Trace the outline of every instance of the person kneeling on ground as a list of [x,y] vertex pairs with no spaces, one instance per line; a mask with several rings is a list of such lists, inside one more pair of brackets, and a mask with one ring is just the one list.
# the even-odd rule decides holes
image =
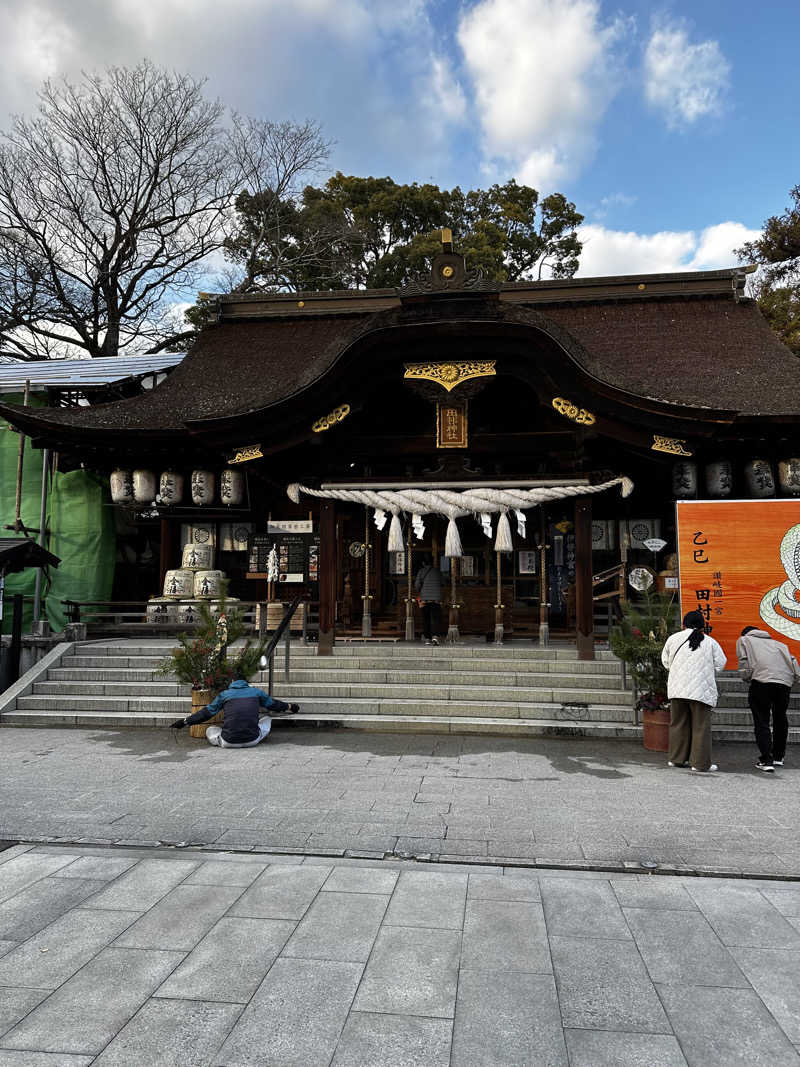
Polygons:
[[[774,772],[774,765],[783,766],[788,735],[788,722],[787,713],[792,685],[800,678],[800,666],[785,644],[772,638],[768,632],[753,626],[745,626],[736,645],[738,667],[745,680],[749,680],[748,700],[753,719],[755,738],[761,755],[755,766],[761,771]],[[770,714],[772,718],[772,733],[770,729]]]
[[[246,678],[238,677],[207,706],[188,716],[170,724],[171,728],[181,729],[185,726],[203,723],[222,710],[224,718],[222,726],[207,727],[206,738],[210,744],[221,747],[251,747],[260,743],[271,731],[271,717],[297,713],[300,705],[285,703],[270,696],[264,691],[250,685]],[[269,714],[261,716],[260,708],[267,710]]]

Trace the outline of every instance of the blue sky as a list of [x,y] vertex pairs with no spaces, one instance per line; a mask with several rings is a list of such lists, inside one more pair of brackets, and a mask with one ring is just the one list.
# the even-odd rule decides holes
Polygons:
[[759,3],[675,0],[665,5],[629,0],[614,5],[593,0],[194,0],[0,0],[0,87],[6,111],[31,111],[40,79],[148,58],[209,79],[208,91],[242,112],[277,120],[315,118],[335,144],[330,165],[346,172],[473,187],[512,177],[536,186],[542,194],[562,190],[586,216],[582,275],[707,268],[733,264],[732,249],[759,229],[765,218],[784,209],[790,187],[800,182],[800,139],[798,131],[800,4],[771,0]]

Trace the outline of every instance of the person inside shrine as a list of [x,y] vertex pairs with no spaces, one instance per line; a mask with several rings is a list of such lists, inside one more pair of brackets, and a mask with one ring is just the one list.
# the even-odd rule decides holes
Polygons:
[[427,556],[415,579],[415,589],[418,595],[423,617],[423,633],[426,644],[438,645],[441,626],[442,577],[440,569],[435,564],[432,557]]

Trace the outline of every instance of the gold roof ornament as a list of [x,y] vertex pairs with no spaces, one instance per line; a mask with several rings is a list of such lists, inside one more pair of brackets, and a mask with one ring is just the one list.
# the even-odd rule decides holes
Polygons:
[[685,447],[686,443],[685,439],[678,439],[654,434],[651,450],[679,456],[693,456],[693,451]]
[[324,432],[345,419],[349,414],[351,409],[349,404],[343,404],[336,408],[331,412],[315,421],[312,425],[313,432],[317,433]]
[[587,410],[579,407],[568,399],[561,397],[557,397],[552,399],[552,406],[558,413],[571,420],[581,425],[589,426],[595,424],[596,420],[596,416]]
[[233,456],[229,457],[227,462],[232,465],[246,462],[264,457],[260,444],[255,444],[248,446],[244,446],[238,449]]
[[404,364],[404,379],[410,379],[430,381],[441,386],[449,392],[461,383],[471,379],[496,375],[496,360],[469,360],[468,361],[438,362],[433,362],[414,364]]

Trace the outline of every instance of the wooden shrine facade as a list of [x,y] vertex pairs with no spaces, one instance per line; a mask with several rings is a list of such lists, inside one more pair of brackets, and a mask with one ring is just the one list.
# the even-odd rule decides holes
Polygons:
[[[494,285],[468,274],[460,257],[445,248],[430,276],[405,289],[331,293],[232,295],[218,298],[216,322],[203,330],[189,354],[163,383],[144,396],[76,410],[0,408],[9,421],[71,462],[109,473],[116,467],[184,470],[236,468],[247,473],[248,495],[243,515],[256,533],[272,519],[309,519],[319,543],[312,582],[305,574],[306,594],[320,603],[321,652],[338,632],[360,631],[366,604],[374,632],[407,634],[408,573],[427,551],[443,558],[448,518],[431,512],[420,539],[411,535],[403,512],[405,559],[388,550],[388,527],[377,531],[365,506],[321,497],[289,501],[287,485],[462,490],[473,488],[594,486],[625,475],[635,487],[625,499],[617,489],[571,496],[528,510],[525,538],[511,520],[512,552],[497,552],[478,521],[469,516],[458,518],[463,550],[454,587],[449,563],[445,583],[455,590],[461,632],[492,635],[499,619],[507,635],[538,637],[542,626],[576,635],[582,655],[592,655],[595,578],[627,559],[662,568],[642,544],[648,532],[673,550],[675,496],[704,495],[703,471],[728,464],[727,494],[746,496],[745,468],[756,460],[773,467],[799,455],[796,358],[771,333],[754,303],[744,296],[745,270]],[[222,522],[226,508],[158,507],[163,571],[176,551],[178,526],[200,513]],[[239,591],[267,595],[266,581],[244,565],[236,579]]]

